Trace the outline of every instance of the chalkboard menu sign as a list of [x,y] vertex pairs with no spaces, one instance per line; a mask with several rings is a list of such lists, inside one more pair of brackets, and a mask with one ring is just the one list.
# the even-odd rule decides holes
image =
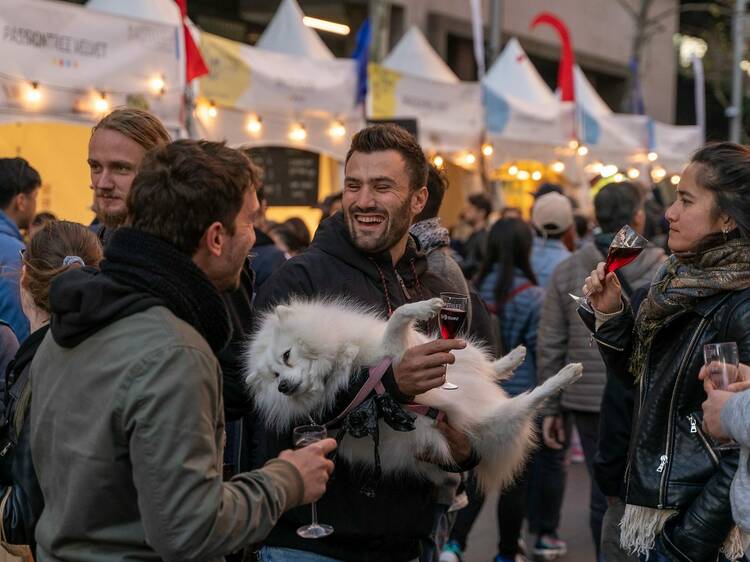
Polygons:
[[263,185],[265,194],[269,205],[282,206],[311,206],[316,204],[318,199],[319,173],[319,154],[312,152],[298,149],[282,147],[255,147],[250,150],[252,161],[262,169]]

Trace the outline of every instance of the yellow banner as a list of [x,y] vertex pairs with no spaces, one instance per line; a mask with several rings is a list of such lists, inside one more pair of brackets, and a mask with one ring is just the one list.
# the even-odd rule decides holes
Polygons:
[[88,145],[91,132],[90,126],[64,123],[42,122],[15,122],[0,125],[0,157],[23,157],[40,173],[43,184],[38,199],[38,212],[47,211],[54,213],[58,218],[82,223],[87,225],[93,220],[94,216],[90,209],[92,201],[89,171],[87,163]]
[[240,97],[251,86],[251,69],[243,59],[240,50],[241,44],[212,34],[201,33],[201,50],[211,73],[199,79],[200,94],[218,104],[234,107]]
[[385,68],[373,63],[368,64],[368,77],[371,100],[370,117],[376,119],[391,119],[397,117],[396,112],[397,103],[396,94],[396,88],[403,75],[399,73]]

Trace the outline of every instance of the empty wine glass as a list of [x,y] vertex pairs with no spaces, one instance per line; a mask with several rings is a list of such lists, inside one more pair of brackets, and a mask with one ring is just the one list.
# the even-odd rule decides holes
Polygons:
[[[439,313],[439,324],[442,339],[452,339],[456,337],[464,325],[468,308],[468,296],[457,293],[444,292],[439,295],[444,304]],[[446,377],[446,381],[440,388],[447,390],[454,390],[459,387],[452,383],[448,382]]]
[[[708,369],[708,375],[714,387],[719,390],[727,390],[730,385],[738,381],[739,377],[739,353],[737,344],[734,342],[726,342],[724,343],[712,343],[704,345],[704,362]],[[720,444],[716,449],[729,449],[734,448],[738,445],[735,441],[731,440]]]
[[[634,231],[629,225],[626,225],[618,231],[609,247],[605,265],[605,274],[612,273],[634,261],[647,246],[648,242],[645,238]],[[569,295],[576,303],[578,307],[582,308],[591,314],[594,314],[588,299],[588,294],[581,297],[569,293]]]
[[[299,449],[327,438],[327,429],[323,426],[311,424],[293,428],[293,441],[295,449]],[[311,505],[312,515],[312,523],[297,529],[297,533],[301,538],[314,539],[321,538],[332,534],[334,530],[332,526],[318,523],[316,504],[314,501]]]

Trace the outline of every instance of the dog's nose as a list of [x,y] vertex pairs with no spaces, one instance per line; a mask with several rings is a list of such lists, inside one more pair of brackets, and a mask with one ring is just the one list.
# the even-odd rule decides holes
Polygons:
[[278,384],[278,388],[279,392],[288,395],[292,394],[300,385],[299,381],[296,383],[292,383],[287,380],[283,380]]

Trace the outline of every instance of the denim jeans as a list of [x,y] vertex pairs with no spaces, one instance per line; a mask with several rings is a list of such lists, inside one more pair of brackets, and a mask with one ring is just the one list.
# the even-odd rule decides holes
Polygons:
[[259,562],[342,562],[338,560],[311,552],[304,551],[285,548],[273,547],[264,547],[260,550],[258,558]]
[[[258,562],[342,562],[336,559],[310,552],[278,547],[263,547],[258,554]],[[411,562],[418,562],[417,559]]]

